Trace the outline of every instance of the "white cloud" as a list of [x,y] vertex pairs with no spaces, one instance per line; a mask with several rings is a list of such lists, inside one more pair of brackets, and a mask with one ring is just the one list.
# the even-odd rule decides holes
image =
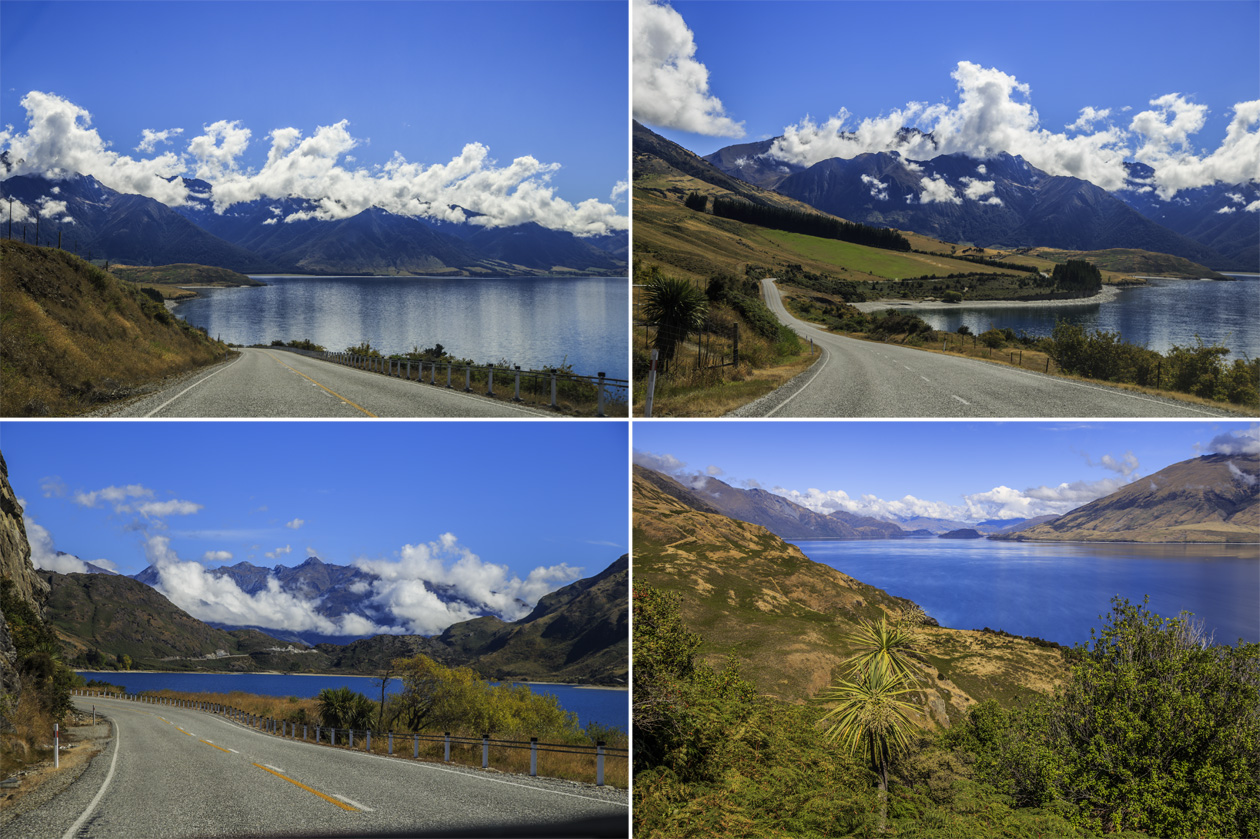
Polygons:
[[67,487],[59,477],[52,476],[41,479],[40,486],[44,498],[59,497],[64,497],[67,491]]
[[282,556],[289,554],[292,550],[291,546],[286,546],[282,547],[278,547],[272,551],[263,554],[270,559],[276,559]]
[[1209,452],[1215,454],[1237,455],[1241,454],[1245,455],[1260,454],[1260,424],[1253,424],[1248,428],[1243,430],[1226,432],[1214,437],[1207,447]]
[[719,467],[715,465],[709,465],[705,470],[705,474],[712,477],[720,476],[724,474],[723,470]]
[[633,463],[666,474],[673,475],[679,473],[687,465],[669,453],[657,454],[641,450],[635,449],[632,455]]
[[890,200],[887,192],[888,184],[870,175],[863,174],[860,180],[870,188],[870,196],[878,200]]
[[410,163],[398,153],[387,163],[371,170],[356,166],[348,152],[361,142],[350,134],[347,121],[318,127],[309,138],[291,126],[269,132],[270,149],[265,164],[256,171],[243,169],[240,160],[249,146],[252,131],[235,120],[220,120],[204,127],[203,133],[190,139],[183,154],[170,153],[139,160],[110,151],[91,123],[90,113],[58,96],[32,91],[21,101],[28,114],[26,131],[0,130],[0,144],[18,164],[12,175],[35,174],[57,179],[75,173],[90,175],[119,192],[144,195],[175,207],[195,199],[176,176],[190,174],[213,183],[210,195],[216,212],[222,213],[235,204],[265,198],[298,198],[313,202],[310,210],[290,215],[288,220],[347,218],[375,206],[395,214],[498,227],[530,222],[584,236],[628,229],[628,219],[612,205],[592,198],[574,204],[557,196],[548,181],[559,166],[524,155],[501,167],[482,143],[469,143],[449,163],[428,165]]
[[302,527],[305,523],[305,521],[299,518],[295,518],[295,519],[286,523],[285,526],[287,528],[296,530]]
[[1241,194],[1235,193],[1226,193],[1226,197],[1232,201],[1233,203],[1240,204],[1244,203],[1245,200]]
[[706,66],[695,59],[696,47],[694,36],[679,13],[666,4],[645,0],[633,0],[633,112],[636,119],[655,126],[676,129],[711,136],[743,137],[745,133],[742,123],[735,122],[726,115],[724,104],[709,91],[709,72]]
[[31,562],[36,569],[65,574],[72,573],[88,573],[87,563],[69,554],[58,554],[49,531],[24,514],[23,519],[31,552]]
[[77,492],[73,497],[73,502],[83,507],[93,508],[97,506],[98,502],[105,502],[115,505],[116,511],[128,511],[128,507],[123,506],[127,499],[152,497],[153,491],[141,485],[134,484],[119,487],[112,485],[103,489],[89,492]]
[[958,204],[962,203],[954,189],[947,184],[943,177],[936,175],[922,178],[920,182],[921,192],[918,198],[921,204],[940,203],[949,203]]
[[1230,206],[1226,206],[1217,210],[1215,214],[1230,214],[1235,212],[1237,208]]
[[964,193],[969,199],[986,204],[1001,206],[1003,202],[994,193],[995,181],[983,181],[963,176],[961,180],[965,186]]
[[1260,198],[1259,200],[1254,201],[1247,205],[1244,209],[1247,212],[1255,212],[1260,211]]
[[204,505],[182,500],[172,499],[167,501],[157,502],[147,502],[136,506],[136,511],[147,517],[161,517],[173,515],[189,515],[194,514],[204,508]]
[[202,562],[225,562],[232,559],[234,555],[229,551],[221,550],[215,551],[208,551],[203,554]]
[[619,180],[614,186],[609,199],[614,204],[623,198],[629,190],[629,182],[625,180]]
[[1234,461],[1227,464],[1233,478],[1249,487],[1254,486],[1260,481],[1260,475],[1244,472],[1235,465]]
[[88,564],[111,572],[118,573],[118,565],[112,561],[104,558],[99,558],[88,563]]
[[[1215,183],[1243,183],[1260,177],[1260,100],[1237,103],[1223,142],[1213,153],[1199,156],[1189,140],[1204,126],[1207,109],[1175,93],[1150,100],[1151,109],[1134,114],[1127,131],[1113,126],[1092,130],[1110,112],[1087,107],[1069,128],[1073,136],[1044,129],[1031,102],[1032,88],[1000,70],[960,60],[952,74],[958,89],[958,103],[929,105],[917,101],[850,126],[851,114],[845,109],[820,124],[808,117],[788,127],[767,153],[770,158],[807,166],[828,158],[851,158],[864,153],[895,151],[910,159],[927,160],[943,154],[962,153],[985,160],[1001,152],[1018,155],[1048,174],[1082,178],[1110,191],[1126,186],[1125,158],[1134,158],[1155,168],[1154,188],[1165,201],[1181,190]],[[902,130],[916,127],[927,134]]]
[[269,577],[266,588],[252,594],[245,594],[230,577],[211,574],[200,563],[181,560],[171,548],[167,536],[150,536],[146,544],[146,556],[158,574],[157,589],[178,606],[199,620],[240,626],[245,625],[294,631],[311,631],[329,635],[361,635],[402,632],[399,627],[379,626],[359,616],[348,616],[332,620],[316,612],[318,601],[283,591],[275,577]]
[[1111,114],[1110,109],[1096,109],[1091,106],[1087,106],[1080,111],[1078,119],[1072,123],[1065,126],[1068,130],[1085,131],[1091,128],[1093,124],[1107,118]]
[[[500,615],[507,620],[516,620],[528,614],[540,597],[556,589],[561,584],[576,579],[581,569],[562,564],[533,569],[524,580],[511,574],[506,566],[485,562],[459,543],[453,534],[445,533],[435,542],[403,546],[397,560],[357,560],[354,567],[378,578],[372,584],[372,600],[417,634],[433,634],[458,621],[467,620],[489,611]],[[443,602],[436,589],[456,594],[458,600]]]
[[157,144],[168,142],[173,137],[182,133],[183,128],[174,128],[161,131],[157,131],[149,129],[143,129],[141,143],[133,150],[143,152],[153,152]]

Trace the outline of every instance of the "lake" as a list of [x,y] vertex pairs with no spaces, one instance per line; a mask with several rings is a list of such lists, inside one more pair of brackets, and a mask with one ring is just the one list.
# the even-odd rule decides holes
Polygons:
[[[133,671],[100,673],[79,671],[85,679],[96,679],[123,686],[130,692],[169,690],[187,692],[229,693],[235,691],[262,695],[313,698],[323,689],[346,686],[369,697],[379,698],[379,686],[373,678],[360,676],[258,674],[172,673]],[[554,693],[561,707],[578,715],[580,725],[584,727],[591,722],[628,731],[628,691],[618,689],[581,687],[572,685],[530,684],[531,691],[537,694]],[[399,679],[391,679],[387,689],[389,695],[403,690]]]
[[1236,281],[1149,279],[1146,286],[1120,289],[1117,299],[1104,303],[1085,303],[1069,306],[1035,306],[1004,308],[962,305],[955,309],[915,311],[935,330],[954,332],[964,324],[976,335],[993,328],[1006,328],[1036,336],[1049,336],[1059,318],[1078,324],[1090,331],[1119,332],[1125,341],[1164,353],[1174,345],[1193,347],[1196,333],[1207,344],[1221,343],[1230,348],[1234,357],[1260,357],[1260,275],[1237,275]]
[[390,354],[442,344],[448,353],[480,363],[508,363],[536,369],[569,364],[577,374],[592,375],[602,371],[612,378],[627,379],[629,282],[626,278],[509,278],[345,277],[257,276],[264,288],[198,288],[199,297],[177,305],[174,313],[224,341],[245,345],[306,338],[329,349],[340,351],[365,341]]
[[949,540],[931,538],[881,541],[794,541],[808,557],[895,595],[913,600],[943,626],[964,629],[992,628],[1067,644],[1090,641],[1090,629],[1100,627],[1098,616],[1110,612],[1110,598],[1117,594],[1140,604],[1144,595],[1150,595],[1149,609],[1167,618],[1183,610],[1193,612],[1220,643],[1260,642],[1260,546],[1000,542],[987,540]]

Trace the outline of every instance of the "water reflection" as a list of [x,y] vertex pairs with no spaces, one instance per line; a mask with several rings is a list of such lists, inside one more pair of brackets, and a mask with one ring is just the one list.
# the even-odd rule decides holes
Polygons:
[[268,286],[260,288],[201,289],[202,296],[176,307],[176,314],[226,341],[243,344],[307,338],[331,349],[341,349],[367,341],[386,352],[404,352],[441,343],[450,353],[484,363],[504,362],[539,368],[570,363],[577,373],[592,374],[602,371],[613,378],[626,378],[628,349],[627,320],[629,290],[626,278],[468,278],[260,277]]

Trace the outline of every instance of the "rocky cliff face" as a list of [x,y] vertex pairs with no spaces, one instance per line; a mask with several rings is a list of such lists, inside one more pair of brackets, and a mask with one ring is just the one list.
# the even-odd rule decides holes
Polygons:
[[[14,596],[31,604],[37,613],[42,613],[42,605],[49,592],[47,584],[39,578],[30,559],[31,552],[23,521],[22,510],[8,480],[7,465],[0,453],[0,580],[12,581]],[[0,692],[18,696],[20,688],[16,667],[16,652],[5,615],[0,607]]]

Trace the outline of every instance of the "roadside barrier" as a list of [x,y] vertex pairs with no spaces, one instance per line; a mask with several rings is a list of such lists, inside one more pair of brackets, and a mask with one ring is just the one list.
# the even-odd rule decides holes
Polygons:
[[[431,386],[505,399],[509,401],[561,410],[588,411],[593,408],[596,416],[625,416],[628,411],[628,380],[609,378],[602,371],[593,377],[561,372],[557,367],[538,370],[523,370],[518,366],[475,365],[446,361],[433,361],[386,358],[382,356],[366,356],[344,352],[323,352],[314,355],[337,364]],[[500,390],[494,389],[497,374]]]
[[[529,752],[529,776],[538,776],[538,757],[539,753],[576,755],[590,760],[593,766],[596,786],[605,786],[605,759],[625,760],[628,771],[629,748],[610,747],[603,741],[598,741],[593,747],[571,744],[540,743],[536,737],[527,741],[496,739],[486,733],[479,737],[458,736],[445,731],[442,735],[388,731],[383,733],[386,746],[383,755],[420,761],[422,749],[426,754],[442,754],[441,762],[473,765],[469,758],[479,753],[479,766],[490,771],[492,751],[501,758],[514,752]],[[222,704],[140,694],[125,694],[74,688],[72,695],[96,698],[107,698],[188,709],[219,715],[250,728],[276,736],[297,739],[299,722],[262,717]],[[338,728],[315,724],[313,730],[306,724],[301,724],[301,740],[322,746],[373,753],[371,729]],[[396,740],[411,745],[409,757],[404,750],[395,751]],[[453,749],[456,756],[466,758],[458,761],[452,758]],[[379,746],[383,732],[376,732]],[[307,738],[313,732],[313,740]]]

